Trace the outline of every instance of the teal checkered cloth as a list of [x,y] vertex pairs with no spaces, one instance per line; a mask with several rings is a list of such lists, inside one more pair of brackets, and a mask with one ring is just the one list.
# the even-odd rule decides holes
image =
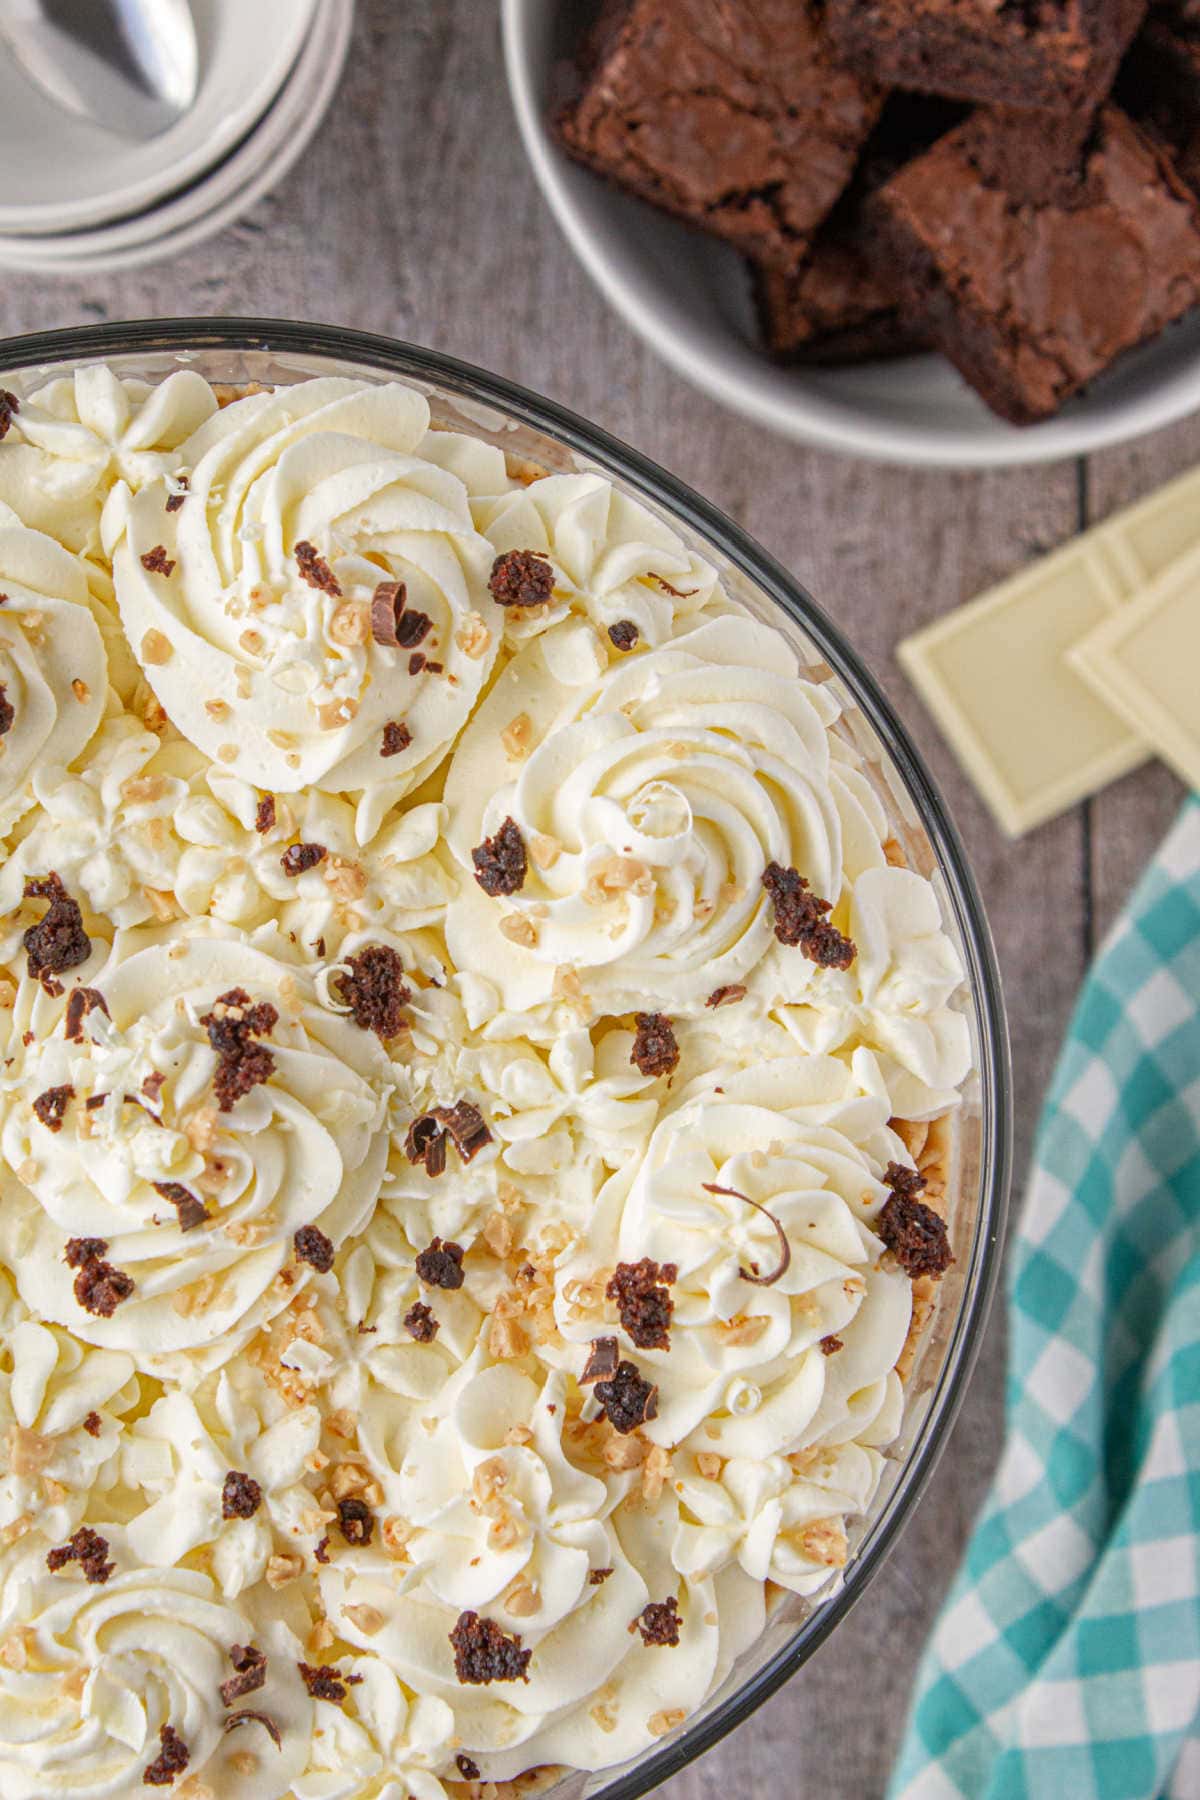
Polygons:
[[994,1484],[921,1666],[907,1738],[890,1789],[892,1800],[1192,1800],[1200,1798],[1200,803],[1192,799],[1160,850],[1086,981],[1047,1102],[1030,1187],[1009,1269],[1010,1337],[1006,1444]]

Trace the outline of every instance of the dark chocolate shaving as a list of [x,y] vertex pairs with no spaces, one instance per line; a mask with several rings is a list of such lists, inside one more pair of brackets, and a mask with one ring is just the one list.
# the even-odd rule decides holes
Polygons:
[[740,1002],[746,996],[747,990],[745,984],[729,984],[715,988],[706,999],[705,1004],[707,1008],[714,1009]]
[[64,1084],[46,1090],[32,1100],[32,1110],[43,1126],[52,1133],[60,1132],[71,1101],[76,1094],[72,1084]]
[[694,597],[699,589],[681,590],[673,585],[662,575],[652,571],[647,571],[647,579],[654,581],[661,589],[673,597],[681,599]]
[[407,593],[405,583],[398,581],[381,581],[375,588],[371,604],[370,622],[373,637],[380,646],[395,647],[399,644],[399,625],[406,603]]
[[[418,610],[406,610],[400,619],[397,629],[397,638],[399,647],[412,650],[423,641],[432,628],[432,619],[426,614]],[[414,670],[410,659],[409,674],[416,674],[420,669]],[[422,655],[420,667],[425,663]]]
[[579,1378],[580,1385],[588,1385],[596,1381],[610,1379],[615,1375],[620,1358],[618,1342],[614,1335],[592,1339],[589,1355],[584,1369]]
[[228,1716],[224,1722],[224,1731],[228,1733],[246,1724],[255,1723],[260,1725],[265,1729],[278,1750],[282,1751],[282,1739],[277,1725],[269,1715],[256,1710],[244,1709]]
[[187,1232],[195,1229],[211,1217],[210,1211],[201,1199],[182,1183],[170,1181],[153,1183],[155,1191],[176,1209],[180,1231]]
[[15,709],[7,697],[7,689],[6,684],[0,682],[0,736],[8,734],[15,720]]
[[173,478],[175,483],[176,491],[169,493],[165,506],[165,511],[169,514],[173,514],[182,508],[186,500],[189,487],[189,478],[185,473]]
[[20,412],[20,402],[17,396],[9,390],[0,388],[0,442],[6,437],[11,427],[14,417]]
[[453,1107],[438,1106],[433,1109],[433,1115],[443,1126],[454,1143],[460,1159],[468,1164],[479,1151],[492,1141],[492,1135],[479,1108],[472,1102],[461,1098]]
[[265,1685],[267,1673],[267,1656],[254,1645],[245,1646],[235,1645],[230,1649],[229,1656],[236,1674],[220,1684],[219,1691],[223,1705],[229,1708],[234,1701],[260,1689]]
[[413,1121],[408,1130],[405,1142],[405,1154],[410,1163],[424,1166],[429,1177],[436,1178],[444,1172],[446,1165],[447,1134],[434,1115],[429,1113],[420,1116]]
[[79,1043],[84,1041],[83,1021],[90,1012],[98,1010],[109,1016],[109,1010],[103,995],[98,989],[85,986],[76,986],[69,994],[66,1008],[64,1029],[67,1040]]
[[456,1767],[464,1780],[480,1780],[480,1770],[478,1765],[469,1757],[461,1753],[455,1757]]
[[791,1246],[781,1223],[767,1207],[737,1190],[716,1184],[702,1183],[703,1189],[708,1192],[734,1198],[752,1207],[769,1219],[777,1234],[780,1247],[780,1260],[777,1266],[765,1276],[758,1273],[756,1269],[748,1270],[740,1265],[738,1272],[740,1278],[757,1285],[772,1285],[786,1273],[791,1261]]

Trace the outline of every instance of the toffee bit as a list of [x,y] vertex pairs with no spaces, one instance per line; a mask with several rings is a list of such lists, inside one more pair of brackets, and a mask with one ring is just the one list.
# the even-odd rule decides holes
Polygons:
[[189,478],[186,473],[174,478],[176,491],[169,493],[165,506],[165,511],[169,514],[173,514],[182,508],[186,500],[189,488]]
[[248,1520],[256,1514],[262,1503],[262,1490],[260,1484],[247,1473],[230,1470],[225,1476],[222,1492],[222,1518],[226,1520],[235,1519]]
[[267,1658],[264,1652],[252,1645],[246,1646],[233,1645],[228,1654],[236,1674],[220,1684],[219,1693],[223,1704],[227,1709],[236,1700],[261,1689],[265,1685],[267,1674]]
[[405,1154],[410,1163],[417,1165],[423,1164],[429,1177],[436,1178],[444,1172],[446,1165],[447,1134],[432,1112],[414,1119],[408,1130],[405,1142]]
[[441,1123],[453,1142],[462,1162],[470,1163],[478,1152],[492,1141],[492,1134],[479,1108],[469,1100],[461,1099],[452,1107],[437,1106],[433,1110],[433,1117]]
[[8,699],[6,684],[0,682],[0,736],[9,734],[15,719],[15,709]]
[[589,1571],[588,1582],[589,1586],[600,1586],[614,1573],[614,1566],[605,1567],[593,1568]]
[[109,1543],[91,1527],[83,1526],[76,1530],[66,1545],[51,1550],[46,1557],[46,1565],[50,1572],[56,1572],[72,1562],[78,1562],[85,1579],[90,1585],[104,1585],[116,1569],[116,1563],[108,1560]]
[[92,1438],[98,1438],[102,1430],[102,1420],[100,1414],[93,1409],[82,1421],[83,1428]]
[[99,1010],[109,1017],[109,1010],[103,994],[97,989],[85,986],[77,986],[70,991],[66,1007],[64,1033],[69,1042],[84,1043],[83,1021],[92,1010]]
[[20,412],[20,402],[17,396],[9,390],[0,388],[0,442],[6,437],[11,427],[14,417]]
[[843,1340],[833,1334],[829,1334],[819,1340],[819,1347],[823,1355],[827,1357],[832,1356],[844,1348]]
[[765,1276],[759,1273],[755,1265],[749,1270],[739,1265],[738,1273],[740,1278],[756,1285],[772,1285],[780,1279],[790,1266],[791,1258],[790,1242],[781,1223],[767,1207],[737,1190],[717,1184],[701,1183],[706,1192],[736,1199],[760,1212],[770,1221],[776,1232],[780,1249],[780,1259],[778,1265]]
[[319,1273],[328,1273],[333,1266],[335,1255],[334,1245],[329,1237],[316,1226],[311,1224],[299,1228],[294,1235],[293,1244],[297,1260],[307,1263]]
[[211,1213],[202,1200],[182,1183],[171,1181],[152,1183],[156,1192],[175,1207],[180,1230],[185,1233],[198,1227],[211,1217]]
[[147,571],[169,577],[176,566],[176,560],[168,556],[164,545],[159,544],[140,556],[141,564]]
[[527,872],[526,845],[519,829],[512,817],[506,817],[499,829],[470,852],[478,885],[490,896],[506,896],[520,891],[524,884]]
[[411,731],[407,724],[402,721],[390,721],[385,723],[382,730],[380,754],[381,758],[389,758],[403,753],[411,744],[413,740]]
[[617,1339],[613,1336],[598,1337],[591,1341],[590,1352],[584,1369],[579,1378],[580,1385],[588,1385],[596,1381],[610,1379],[615,1376],[620,1359]]
[[489,577],[487,588],[501,607],[528,608],[545,604],[551,599],[554,583],[554,569],[545,553],[529,550],[512,550],[495,558]]
[[43,1126],[52,1133],[60,1133],[69,1106],[76,1093],[72,1084],[64,1084],[46,1090],[32,1101],[32,1110]]
[[273,1719],[263,1712],[248,1709],[244,1709],[231,1714],[224,1720],[224,1732],[228,1733],[244,1725],[252,1723],[259,1724],[266,1730],[277,1750],[282,1751],[282,1740],[278,1727]]
[[883,1179],[893,1192],[878,1216],[876,1227],[878,1234],[908,1275],[914,1278],[924,1275],[940,1277],[953,1262],[946,1224],[939,1214],[916,1197],[925,1187],[925,1179],[916,1171],[892,1162],[888,1166]]
[[379,646],[396,647],[399,642],[399,628],[407,597],[406,585],[402,582],[385,580],[376,585],[371,604],[370,617],[372,635]]
[[639,641],[640,633],[638,626],[631,620],[620,620],[608,627],[608,635],[614,647],[623,653],[631,651]]
[[281,866],[286,875],[294,878],[319,864],[327,854],[326,847],[320,844],[299,842],[288,846],[280,860]]
[[644,1644],[648,1646],[677,1647],[680,1641],[680,1618],[676,1596],[671,1596],[664,1603],[649,1602],[630,1628],[636,1628],[640,1633]]
[[213,1082],[219,1109],[227,1112],[252,1088],[267,1081],[275,1069],[275,1058],[268,1048],[255,1040],[270,1033],[278,1021],[278,1010],[269,1002],[252,1003],[245,989],[235,988],[217,997],[211,1011],[201,1016],[199,1022],[206,1029],[210,1044],[219,1059]]
[[331,1666],[316,1667],[300,1661],[297,1666],[309,1694],[312,1698],[341,1703],[346,1699],[348,1686],[359,1684],[362,1680],[361,1675],[345,1674]]
[[430,1343],[436,1337],[440,1324],[429,1306],[423,1302],[418,1301],[413,1304],[405,1315],[403,1321],[404,1328],[414,1340],[420,1343]]
[[456,1677],[463,1685],[485,1685],[495,1681],[528,1681],[528,1666],[533,1652],[521,1648],[521,1636],[507,1634],[493,1620],[481,1618],[477,1612],[468,1610],[460,1614],[449,1636],[454,1652]]
[[479,1766],[467,1755],[460,1753],[455,1758],[456,1767],[464,1780],[479,1780],[481,1772]]
[[[432,619],[425,613],[415,609],[405,611],[397,625],[397,642],[399,647],[414,650],[424,639],[432,629]],[[410,660],[409,669],[410,675],[419,671],[413,669]]]
[[364,1547],[371,1543],[376,1523],[373,1512],[363,1499],[350,1495],[338,1501],[338,1527],[345,1541],[350,1545]]
[[716,1009],[740,1002],[746,996],[747,990],[745,984],[729,984],[715,988],[706,999],[705,1004],[707,1008]]
[[184,1741],[170,1724],[160,1727],[160,1754],[146,1769],[143,1776],[143,1784],[149,1786],[170,1786],[187,1767],[190,1759],[190,1753]]
[[22,942],[27,955],[27,972],[30,978],[38,979],[51,992],[50,978],[86,962],[91,953],[91,941],[84,929],[81,910],[78,904],[67,892],[57,874],[52,872],[44,878],[27,879],[24,888],[24,898],[47,898],[51,903],[39,922],[26,930]]
[[315,546],[307,540],[302,540],[294,545],[294,555],[301,578],[308,585],[333,597],[341,597],[342,590],[328,563],[317,551]]
[[658,1386],[646,1381],[632,1361],[620,1360],[611,1379],[597,1382],[594,1392],[614,1430],[620,1435],[628,1435],[658,1415]]
[[831,911],[831,903],[811,893],[808,881],[793,867],[785,868],[771,861],[760,878],[775,908],[774,932],[779,942],[790,947],[800,947],[804,956],[820,967],[844,970],[850,967],[857,953],[855,944],[832,925],[825,916]]
[[255,831],[261,835],[265,835],[273,829],[276,823],[277,814],[276,801],[273,795],[268,794],[259,800],[256,811],[255,822]]
[[349,1007],[355,1022],[361,1029],[373,1031],[385,1042],[399,1035],[406,1025],[403,1008],[411,998],[411,991],[403,978],[403,965],[399,953],[389,945],[369,944],[347,959],[347,972],[341,976],[338,988],[339,998]]
[[621,1325],[637,1348],[670,1350],[669,1331],[674,1304],[667,1288],[677,1280],[678,1270],[675,1264],[660,1264],[649,1258],[643,1258],[637,1263],[619,1263],[605,1290],[606,1297],[616,1301]]
[[419,1253],[415,1260],[416,1273],[423,1286],[448,1290],[456,1290],[462,1287],[464,1279],[462,1264],[464,1255],[463,1247],[455,1242],[445,1242],[435,1235],[429,1247]]
[[671,1074],[679,1063],[680,1053],[672,1022],[666,1015],[655,1012],[635,1014],[636,1033],[629,1060],[646,1077],[657,1077]]

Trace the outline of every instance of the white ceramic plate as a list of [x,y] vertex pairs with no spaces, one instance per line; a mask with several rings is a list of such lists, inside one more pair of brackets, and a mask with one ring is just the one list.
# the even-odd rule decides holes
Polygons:
[[277,101],[255,129],[222,164],[172,201],[112,226],[45,239],[0,237],[0,265],[23,271],[57,274],[98,273],[128,268],[175,255],[219,231],[242,214],[282,178],[314,136],[338,84],[349,45],[355,0],[315,0],[317,9],[308,38]]
[[843,369],[781,368],[758,350],[747,276],[740,259],[725,247],[612,189],[562,154],[548,128],[557,65],[571,53],[584,9],[554,0],[502,0],[504,46],[510,90],[524,145],[540,187],[575,253],[611,304],[680,373],[730,407],[786,435],[837,450],[912,465],[982,467],[1046,461],[1099,449],[1166,425],[1200,407],[1200,312],[1194,313],[1153,343],[1129,356],[1054,419],[1037,426],[1016,429],[995,417],[942,358],[919,355]]
[[168,131],[147,143],[123,139],[65,111],[32,85],[8,55],[0,59],[0,232],[43,234],[89,228],[143,209],[184,186],[220,161],[262,116],[286,80],[308,32],[317,0],[191,0],[200,54],[200,83],[194,107]]

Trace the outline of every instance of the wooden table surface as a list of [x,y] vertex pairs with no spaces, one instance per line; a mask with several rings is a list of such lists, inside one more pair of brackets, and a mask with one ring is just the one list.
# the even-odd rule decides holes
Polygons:
[[[314,144],[281,187],[228,232],[179,259],[143,270],[82,281],[6,275],[0,287],[0,330],[7,334],[95,321],[167,315],[252,314],[324,321],[400,336],[471,360],[558,399],[665,464],[740,522],[814,591],[883,682],[953,806],[992,922],[1006,984],[1017,1090],[1017,1184],[1069,1010],[1094,948],[1178,806],[1181,786],[1154,763],[1015,846],[1004,840],[900,672],[893,655],[898,638],[1200,458],[1200,417],[1120,450],[1022,473],[910,473],[801,449],[723,411],[662,365],[605,306],[559,236],[523,158],[504,87],[494,0],[362,0],[346,78]],[[920,1511],[868,1595],[799,1676],[732,1737],[661,1790],[668,1800],[873,1800],[882,1795],[902,1724],[918,1649],[952,1573],[999,1446],[1003,1343],[997,1314],[954,1435]]]

